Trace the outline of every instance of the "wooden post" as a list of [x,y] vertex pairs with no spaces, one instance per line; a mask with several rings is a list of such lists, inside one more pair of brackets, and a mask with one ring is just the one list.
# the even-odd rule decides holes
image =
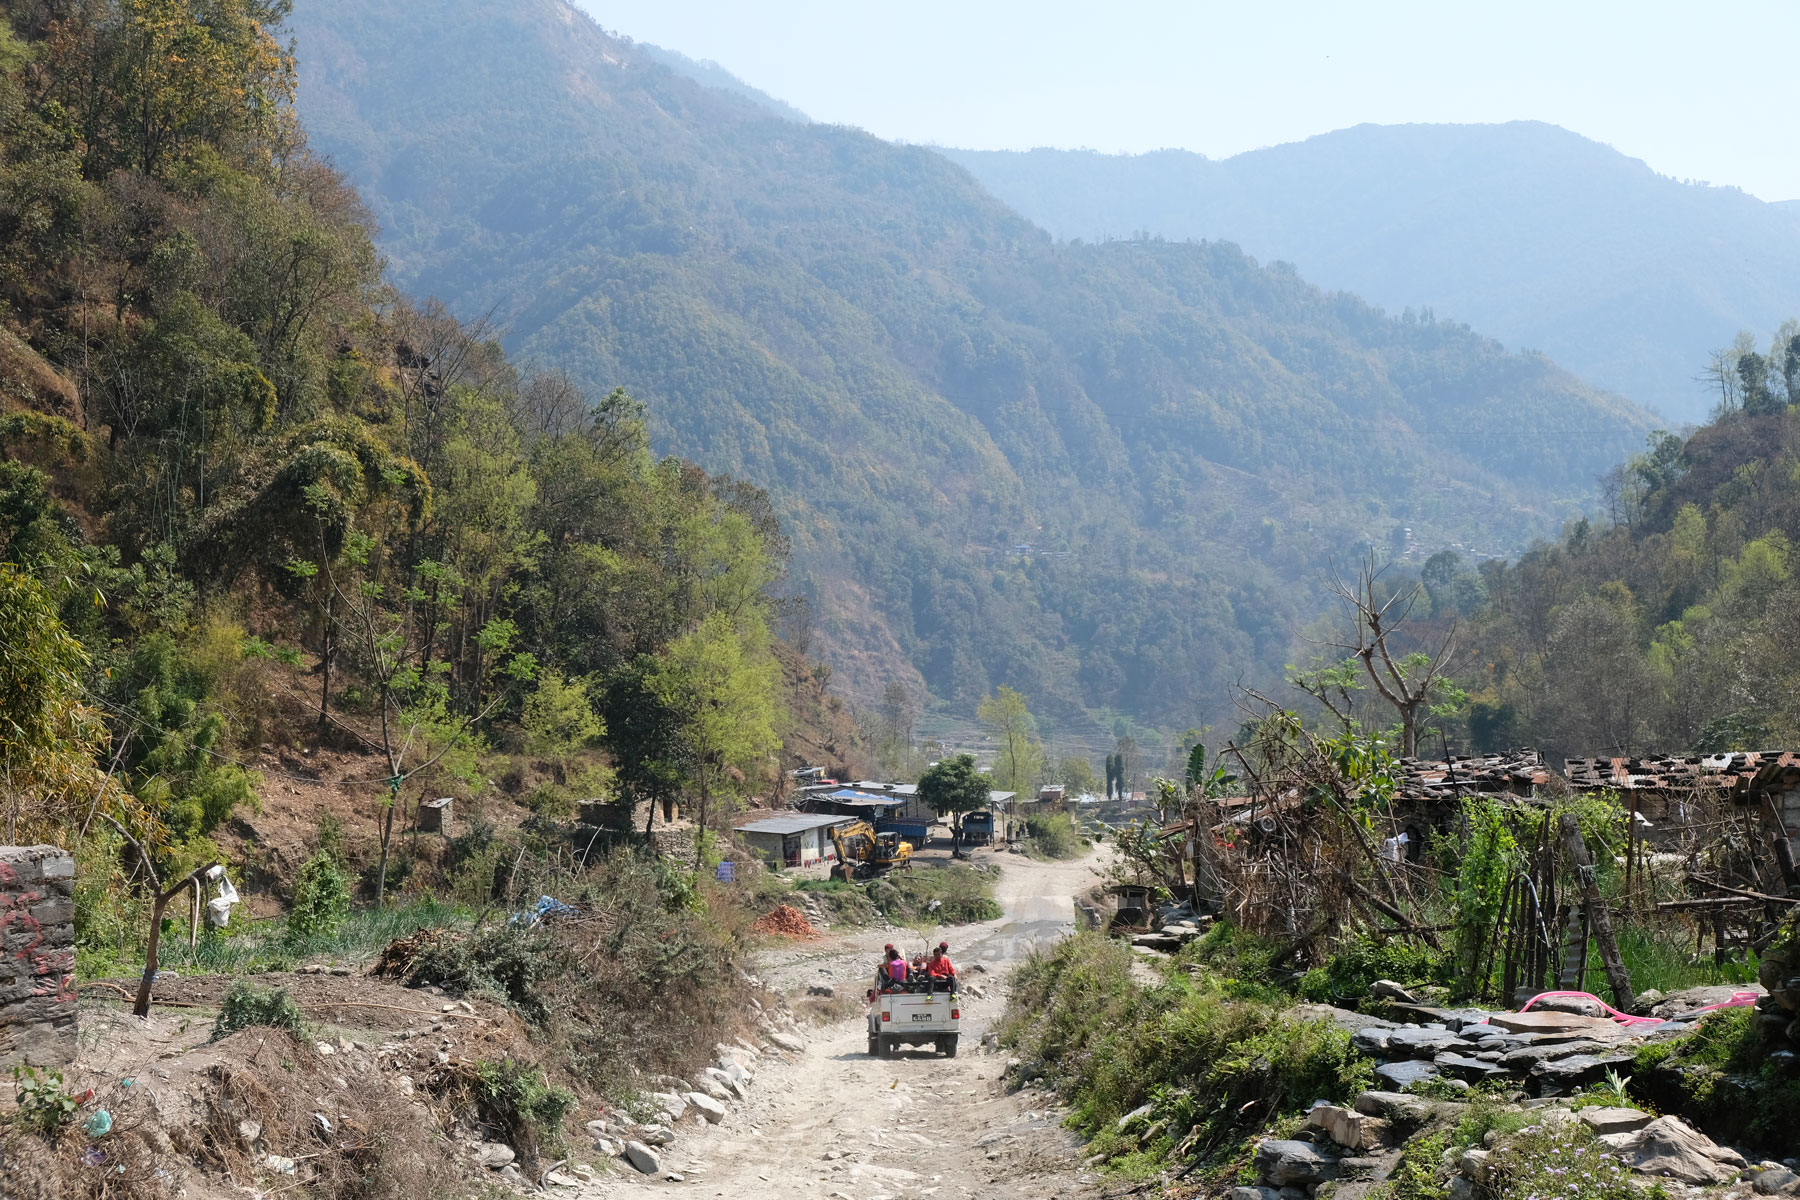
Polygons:
[[201,890],[198,881],[193,881],[190,914],[190,956],[194,953],[197,947],[198,930],[201,916]]
[[1630,1011],[1636,1001],[1628,974],[1620,957],[1609,914],[1598,889],[1594,868],[1581,834],[1577,817],[1566,812],[1561,819],[1560,826],[1565,846],[1582,888],[1584,911],[1598,947],[1615,1005],[1621,1010]]
[[1762,795],[1763,805],[1772,830],[1775,855],[1784,883],[1790,894],[1800,887],[1800,872],[1797,872],[1792,846],[1779,809],[1770,793],[1766,791]]

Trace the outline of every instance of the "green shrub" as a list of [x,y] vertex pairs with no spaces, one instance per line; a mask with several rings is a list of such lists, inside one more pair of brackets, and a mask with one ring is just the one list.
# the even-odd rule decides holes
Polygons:
[[12,1119],[20,1126],[51,1139],[73,1122],[80,1104],[66,1089],[63,1074],[49,1069],[41,1075],[32,1067],[20,1065],[13,1068],[15,1109]]
[[558,970],[554,944],[545,932],[502,924],[463,938],[444,939],[422,950],[412,963],[406,982],[412,986],[438,986],[456,998],[479,993],[510,1004],[531,1020],[541,1022],[548,1017],[551,1005],[539,986],[542,979]]
[[893,921],[931,925],[956,925],[998,919],[1004,912],[993,896],[994,874],[986,870],[959,863],[943,866],[921,867],[891,873],[866,885],[866,894],[876,909]]
[[[1073,1123],[1093,1138],[1095,1151],[1114,1157],[1140,1151],[1218,1161],[1248,1132],[1281,1117],[1294,1117],[1319,1097],[1348,1098],[1371,1083],[1371,1063],[1350,1048],[1348,1035],[1327,1022],[1296,1019],[1265,989],[1211,974],[1198,964],[1171,963],[1157,986],[1145,988],[1132,977],[1132,951],[1116,940],[1089,931],[1067,938],[1049,953],[1035,953],[1014,973],[1012,1000],[1001,1028],[1002,1040],[1024,1059],[1024,1074],[1048,1077],[1071,1102]],[[1117,1119],[1148,1101],[1154,1108],[1143,1129],[1117,1130]]]
[[1026,818],[1027,850],[1034,857],[1055,860],[1063,860],[1079,857],[1090,845],[1082,836],[1069,815],[1065,813],[1053,813],[1041,816],[1031,816]]
[[292,940],[300,941],[331,934],[340,928],[349,910],[350,896],[349,881],[336,857],[323,849],[306,862],[298,872],[293,900],[287,919],[287,932]]
[[1441,1200],[1448,1195],[1448,1180],[1442,1159],[1449,1142],[1448,1134],[1441,1133],[1411,1139],[1403,1147],[1401,1157],[1392,1174],[1387,1193],[1391,1200]]
[[1743,1141],[1775,1151],[1792,1145],[1793,1130],[1800,1127],[1800,1078],[1769,1061],[1757,1030],[1758,1013],[1750,1007],[1736,1007],[1709,1014],[1686,1036],[1651,1043],[1637,1050],[1629,1083],[1631,1094],[1663,1112],[1681,1112],[1718,1140]]
[[562,1123],[576,1104],[574,1093],[548,1083],[540,1070],[507,1058],[498,1062],[482,1061],[475,1064],[473,1086],[476,1109],[482,1121],[504,1133],[505,1141],[526,1155],[528,1163],[546,1151],[558,1154],[564,1147]]
[[1351,1008],[1368,997],[1373,982],[1386,978],[1410,986],[1447,983],[1450,959],[1444,954],[1407,939],[1370,935],[1348,939],[1321,965],[1305,973],[1296,987],[1303,999]]
[[304,1037],[306,1027],[300,1008],[287,989],[261,990],[241,980],[233,983],[224,995],[212,1035],[214,1041],[234,1031],[249,1027],[272,1027],[286,1030],[297,1038]]

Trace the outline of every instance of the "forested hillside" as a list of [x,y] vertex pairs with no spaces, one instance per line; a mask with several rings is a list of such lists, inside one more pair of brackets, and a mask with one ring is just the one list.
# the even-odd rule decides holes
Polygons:
[[1485,601],[1468,596],[1472,735],[1481,749],[1530,743],[1559,755],[1713,752],[1786,746],[1800,738],[1800,667],[1795,650],[1800,604],[1793,540],[1800,529],[1800,410],[1765,382],[1687,439],[1659,434],[1616,475],[1611,520],[1577,523],[1561,541],[1535,549],[1510,565],[1484,565]]
[[[390,290],[358,195],[308,147],[291,108],[295,73],[280,36],[284,0],[216,0],[199,20],[185,4],[20,1],[0,6],[0,513],[0,782],[9,842],[56,841],[83,853],[82,948],[136,945],[116,830],[168,873],[209,861],[231,831],[250,870],[275,871],[267,844],[233,819],[259,810],[272,754],[345,755],[350,817],[322,807],[297,817],[358,868],[377,899],[417,864],[389,862],[394,834],[422,795],[495,800],[494,817],[437,866],[473,857],[474,900],[488,892],[498,825],[571,816],[578,800],[708,799],[762,790],[773,775],[785,703],[770,627],[787,545],[765,496],[753,487],[650,452],[640,406],[622,390],[585,395],[561,374],[523,372],[475,328]],[[320,782],[320,759],[296,758],[279,783],[282,794]]]
[[1732,188],[1687,184],[1657,175],[1642,162],[1555,126],[1515,121],[1505,125],[1365,125],[1215,161],[1182,150],[1118,157],[1083,151],[983,152],[944,150],[1005,201],[1062,238],[1130,237],[1140,230],[1169,237],[1227,239],[1264,262],[1283,259],[1320,287],[1346,289],[1393,311],[1424,308],[1473,326],[1513,348],[1538,348],[1587,381],[1658,409],[1672,422],[1703,420],[1714,398],[1695,381],[1696,367],[1743,328],[1770,329],[1800,309],[1800,215],[1792,205],[1767,204]]
[[1369,542],[1505,552],[1561,525],[1648,424],[1638,410],[1458,325],[1389,317],[1217,244],[1062,245],[1003,206],[943,157],[843,128],[798,124],[739,94],[695,83],[556,0],[369,5],[319,0],[296,11],[303,109],[320,147],[365,190],[398,281],[470,318],[492,311],[513,351],[597,386],[624,385],[646,402],[656,444],[769,488],[794,542],[793,580],[814,598],[839,685],[871,701],[887,679],[921,682],[963,714],[1000,681],[1022,689],[1055,733],[1107,729],[1119,710],[1174,727],[1229,717],[1229,684],[1276,675],[1291,653],[1292,629],[1315,611],[1323,563]]

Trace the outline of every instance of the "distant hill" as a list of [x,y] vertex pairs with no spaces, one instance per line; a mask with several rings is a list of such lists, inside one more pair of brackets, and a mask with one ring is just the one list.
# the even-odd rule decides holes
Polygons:
[[296,11],[303,111],[316,143],[355,178],[380,219],[396,281],[472,315],[499,297],[508,346],[525,358],[566,367],[597,389],[622,384],[648,403],[658,446],[769,487],[794,543],[793,586],[813,597],[838,687],[872,701],[887,679],[922,682],[958,714],[1001,681],[1025,690],[1055,736],[1107,744],[1124,717],[1170,726],[1233,721],[1229,685],[1272,678],[1294,654],[1293,629],[1316,613],[1325,561],[1374,543],[1506,552],[1554,529],[1593,495],[1595,477],[1643,439],[1648,416],[1534,356],[1510,354],[1459,324],[1393,319],[1217,244],[1062,245],[1003,205],[945,157],[840,127],[795,124],[738,90],[707,87],[556,0],[382,4],[313,0]]
[[1710,350],[1727,345],[1741,328],[1763,333],[1800,312],[1800,204],[1767,204],[1735,189],[1684,184],[1658,175],[1642,162],[1555,126],[1517,121],[1501,125],[1365,125],[1217,161],[1179,150],[1124,157],[1077,151],[984,152],[945,150],[1005,201],[1062,238],[1124,237],[1143,230],[1170,238],[1229,239],[1263,262],[1286,260],[1320,287],[1349,290],[1391,311],[1430,308],[1440,317],[1468,322],[1513,348],[1538,348],[1583,378],[1685,422],[1703,419],[1710,401],[1694,379]]
[[809,124],[812,120],[804,112],[748,84],[713,60],[697,60],[679,52],[648,43],[636,42],[635,48],[646,57],[705,86],[729,92],[750,100],[776,115],[799,124]]

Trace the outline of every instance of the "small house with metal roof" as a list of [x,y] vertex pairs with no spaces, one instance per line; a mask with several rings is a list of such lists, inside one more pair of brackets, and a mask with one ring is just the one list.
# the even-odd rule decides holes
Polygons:
[[765,862],[775,869],[797,868],[836,861],[835,849],[830,839],[830,829],[854,819],[840,814],[822,813],[792,813],[753,819],[737,826],[736,831]]

